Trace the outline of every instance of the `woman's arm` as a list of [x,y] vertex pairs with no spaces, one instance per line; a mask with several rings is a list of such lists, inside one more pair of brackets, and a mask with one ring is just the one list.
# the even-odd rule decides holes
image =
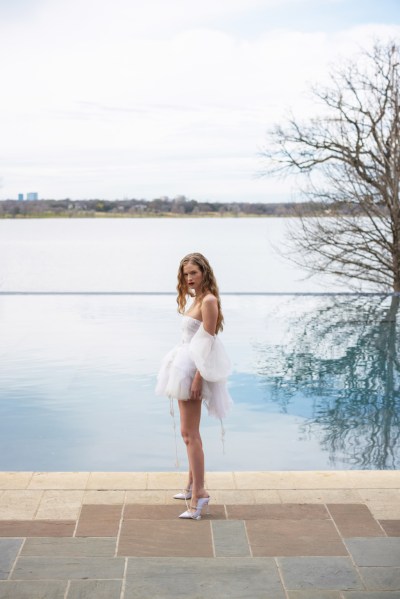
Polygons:
[[204,298],[201,306],[201,310],[203,325],[204,329],[210,334],[214,336],[215,335],[218,316],[218,305],[217,298],[211,294],[209,294]]
[[[203,325],[204,329],[211,335],[215,335],[215,333],[218,315],[218,305],[217,300],[214,295],[208,294],[203,300],[201,310]],[[196,371],[191,388],[191,399],[201,400],[202,391],[202,378],[199,371]]]

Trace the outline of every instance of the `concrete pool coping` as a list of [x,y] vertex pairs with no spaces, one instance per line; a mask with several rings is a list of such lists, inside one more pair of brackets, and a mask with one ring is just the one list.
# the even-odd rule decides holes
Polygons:
[[[13,472],[1,471],[0,476],[0,517],[20,518],[77,517],[81,504],[117,504],[134,503],[149,504],[177,504],[170,496],[185,485],[187,474],[178,472]],[[206,473],[206,483],[214,503],[233,505],[237,504],[288,503],[365,503],[376,517],[400,517],[400,470],[352,470],[347,471],[304,471],[210,472]]]
[[173,500],[171,496],[185,485],[185,474],[178,472],[0,472],[0,598],[24,599],[39,596],[44,599],[119,599],[155,597],[176,599],[180,597],[275,599],[400,599],[400,471],[335,471],[207,472],[206,481],[212,500],[209,514],[198,522],[177,519],[178,514],[186,508],[184,502]]

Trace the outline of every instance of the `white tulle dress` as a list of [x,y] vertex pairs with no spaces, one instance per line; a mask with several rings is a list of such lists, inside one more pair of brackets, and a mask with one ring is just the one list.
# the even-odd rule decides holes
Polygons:
[[202,322],[184,314],[182,321],[182,336],[181,343],[168,352],[161,364],[157,379],[156,394],[168,396],[171,400],[175,399],[186,400],[190,399],[191,385],[197,369],[202,378],[202,399],[207,407],[209,415],[221,420],[226,416],[232,401],[227,388],[227,378],[231,370],[231,364],[223,345],[218,336],[209,334],[204,328]]

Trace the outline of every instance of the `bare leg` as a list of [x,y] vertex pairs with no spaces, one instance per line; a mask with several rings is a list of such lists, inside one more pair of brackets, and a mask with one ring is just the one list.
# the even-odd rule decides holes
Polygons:
[[196,507],[198,498],[203,497],[207,497],[208,495],[204,488],[204,455],[202,446],[202,442],[199,430],[201,414],[201,400],[179,400],[178,402],[180,411],[181,431],[182,436],[187,448],[189,464],[189,478],[192,474],[192,505]]
[[191,469],[189,464],[188,479],[188,481],[186,487],[187,491],[188,490],[192,487],[193,483],[193,477]]

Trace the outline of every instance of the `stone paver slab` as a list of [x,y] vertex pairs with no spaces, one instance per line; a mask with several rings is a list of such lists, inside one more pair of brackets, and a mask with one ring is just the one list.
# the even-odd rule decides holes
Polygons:
[[125,520],[122,524],[117,555],[124,556],[149,557],[213,557],[213,552],[210,522],[206,521],[182,520]]
[[72,580],[67,597],[67,599],[120,599],[122,583],[120,580],[93,580],[89,581],[77,580]]
[[122,579],[124,571],[125,560],[120,558],[115,558],[111,559],[102,557],[92,557],[88,558],[82,557],[19,557],[18,559],[11,578],[17,580],[38,580],[45,579],[50,580],[59,579],[63,580],[72,579]]
[[244,521],[226,520],[212,522],[213,539],[216,557],[250,557],[250,551]]
[[400,520],[379,520],[379,523],[382,527],[388,536],[400,536]]
[[122,506],[118,505],[83,505],[77,527],[76,536],[95,537],[115,537],[118,533],[122,511]]
[[153,490],[139,490],[135,491],[126,491],[125,504],[139,504],[156,505],[160,505],[176,503],[176,500],[173,499],[173,495],[177,491]]
[[149,472],[147,482],[147,489],[152,490],[162,489],[167,490],[167,489],[172,490],[176,493],[183,489],[187,481],[187,473],[183,473],[155,472]]
[[363,503],[358,490],[354,489],[302,489],[286,489],[278,491],[279,497],[283,503],[320,503],[324,504],[329,503]]
[[347,485],[344,486],[348,488],[367,489],[382,489],[384,488],[391,489],[389,488],[400,489],[400,471],[396,470],[351,470],[345,472],[347,479]]
[[61,557],[73,556],[78,557],[114,557],[116,546],[116,538],[51,538],[27,538],[21,552],[21,556],[38,556]]
[[126,504],[124,509],[123,518],[124,520],[137,519],[151,519],[170,520],[177,518],[179,514],[186,510],[186,506],[184,501],[182,502],[175,501],[174,505],[162,505],[152,504],[148,505],[142,504]]
[[358,569],[368,591],[369,590],[393,590],[400,591],[400,563],[398,567],[362,567]]
[[[254,503],[259,504],[271,503],[274,504],[281,504],[281,498],[277,490],[256,490],[252,492],[254,497]],[[238,491],[239,494],[242,491]]]
[[32,477],[33,473],[31,472],[11,472],[0,472],[0,489],[15,489],[13,490],[22,489],[26,489]]
[[206,472],[205,487],[210,491],[214,490],[231,489],[236,489],[236,482],[234,478],[233,472]]
[[342,599],[342,594],[338,591],[328,591],[324,590],[312,591],[309,590],[305,591],[288,591],[288,599]]
[[146,489],[147,487],[148,472],[92,472],[89,477],[86,488],[89,490],[101,490],[99,489],[110,490]]
[[30,519],[34,517],[37,511],[42,495],[42,491],[22,490],[5,490],[0,499],[0,520],[23,519]]
[[267,557],[280,556],[344,556],[349,554],[336,530],[332,521],[326,520],[249,520],[245,522],[253,556],[263,556]]
[[[165,519],[169,520],[178,518],[179,514],[186,511],[186,505],[184,501],[177,501],[177,499],[173,505],[140,505],[130,504],[125,506],[123,518],[124,520],[133,519]],[[225,519],[225,508],[221,505],[209,505],[209,514],[203,514],[202,518],[213,519]]]
[[53,519],[72,520],[78,518],[82,503],[84,492],[83,490],[44,490],[35,518],[36,519]]
[[345,537],[353,537],[384,536],[384,532],[372,515],[365,504],[328,504],[327,507],[339,530],[341,535]]
[[146,560],[142,559],[128,558],[126,593],[124,595],[130,599],[143,599],[147,597],[157,597],[157,599],[188,599],[189,596],[198,599],[210,599],[214,597],[221,599],[284,599],[285,596],[274,560],[270,559],[259,558],[246,560],[242,558],[221,558],[217,559],[197,558],[170,558]]
[[340,488],[347,489],[349,481],[346,471],[302,471],[272,472],[250,472],[234,472],[237,489],[319,489]]
[[250,490],[228,490],[216,490],[212,491],[211,498],[213,503],[229,505],[230,504],[255,504],[255,492]]
[[29,489],[63,489],[68,490],[76,489],[78,490],[85,489],[89,478],[89,472],[34,472],[28,486]]
[[350,558],[342,557],[280,557],[278,562],[285,586],[289,590],[306,590],[310,589],[343,590],[362,589],[363,585],[357,572],[352,563]]
[[125,501],[126,491],[96,490],[85,491],[83,498],[83,504],[102,504],[113,505],[118,504],[122,505]]
[[[233,472],[237,490],[238,489],[249,490],[274,490],[282,488],[287,488],[288,483],[285,474],[281,472],[255,472],[248,471],[244,472]],[[291,485],[289,488],[293,488]]]
[[373,502],[392,503],[396,503],[400,502],[400,489],[395,489],[360,489],[359,494],[364,502]]
[[69,537],[73,536],[76,524],[76,521],[63,521],[59,520],[53,521],[40,520],[34,521],[30,520],[22,521],[15,520],[17,521],[0,521],[0,537]]
[[330,515],[324,505],[316,504],[263,504],[261,505],[252,505],[248,506],[234,505],[227,506],[227,510],[228,518],[243,519],[247,520],[252,519],[289,519],[293,520],[316,519],[329,519]]
[[343,599],[400,599],[400,592],[372,591],[360,591],[358,592],[343,592]]
[[375,502],[368,502],[367,505],[374,517],[379,520],[384,519],[400,519],[400,502],[391,503]]
[[23,539],[0,539],[0,579],[7,579],[23,542]]
[[345,540],[347,547],[355,562],[359,566],[370,566],[395,567],[400,565],[400,538],[390,537],[374,538],[350,538]]
[[67,581],[53,581],[44,580],[40,581],[10,581],[0,582],[0,599],[64,599],[67,586]]

